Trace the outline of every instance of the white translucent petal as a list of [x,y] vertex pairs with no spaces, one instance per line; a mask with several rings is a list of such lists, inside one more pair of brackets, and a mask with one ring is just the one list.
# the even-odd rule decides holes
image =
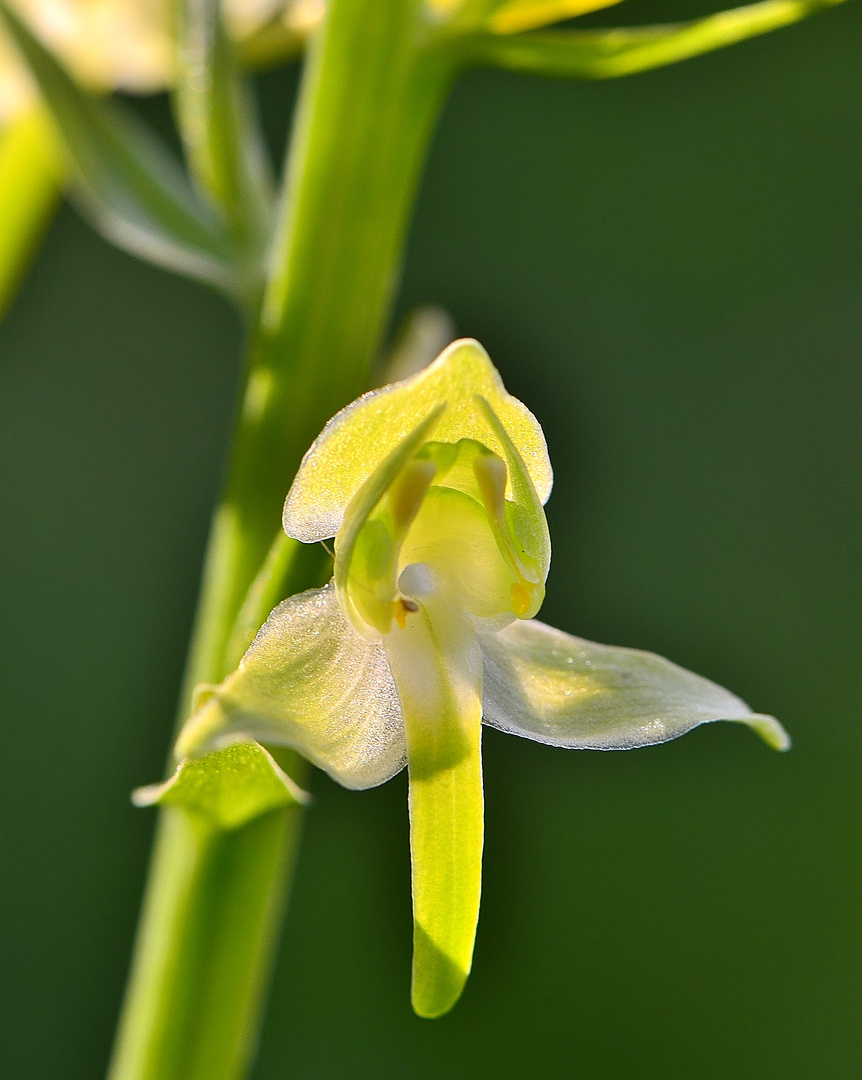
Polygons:
[[789,749],[790,739],[776,719],[753,713],[741,699],[714,683],[649,652],[594,643],[567,634],[535,620],[515,622],[498,633],[481,635],[485,665],[483,694],[484,722],[501,730],[551,745],[585,749],[627,749],[665,742],[701,724],[723,719],[747,724],[775,749]]
[[245,734],[265,744],[285,745],[297,750],[346,788],[363,789],[381,784],[399,772],[406,762],[404,727],[398,697],[382,645],[361,638],[341,614],[333,585],[290,597],[275,608],[249,648],[239,666],[203,704],[179,738],[178,753],[184,755],[227,744]]

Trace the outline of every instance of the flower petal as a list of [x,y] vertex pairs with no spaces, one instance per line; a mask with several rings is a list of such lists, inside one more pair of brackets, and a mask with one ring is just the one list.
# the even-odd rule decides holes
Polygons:
[[552,486],[552,472],[541,427],[523,403],[509,395],[483,347],[473,339],[462,339],[451,344],[432,365],[410,379],[367,393],[332,418],[306,455],[285,503],[283,522],[287,534],[304,542],[314,542],[336,535],[352,496],[388,455],[432,410],[445,401],[448,406],[433,436],[443,442],[474,438],[505,459],[504,448],[474,398],[484,397],[521,455],[541,501],[546,502]]
[[523,591],[523,602],[517,613],[521,618],[533,617],[539,610],[544,598],[544,586],[550,565],[551,547],[547,522],[540,499],[522,457],[488,402],[480,397],[478,403],[503,447],[509,476],[512,498],[506,500],[503,510],[507,528],[500,531],[508,532],[521,574],[521,587]]
[[294,748],[344,786],[355,789],[371,788],[393,777],[406,762],[403,724],[398,698],[382,646],[359,637],[341,613],[332,583],[322,589],[310,590],[287,599],[274,609],[235,671],[204,702],[182,731],[177,747],[178,756],[196,754],[246,738]]
[[410,833],[414,927],[412,1002],[417,1015],[430,1018],[442,1015],[453,1006],[462,992],[471,964],[480,900],[483,835],[483,803],[480,743],[482,658],[472,621],[443,600],[434,599],[407,616],[404,627],[396,626],[384,641],[403,707],[408,751]]
[[495,34],[512,34],[543,27],[608,7],[620,2],[622,0],[508,0],[504,0],[487,19],[487,26]]
[[[411,463],[410,459],[439,420],[446,406],[441,402],[422,422],[399,443],[362,485],[346,509],[335,547],[334,583],[344,609],[360,635],[373,637],[389,630],[392,617],[391,602],[395,595],[398,551],[436,470],[432,462]],[[395,496],[394,500],[384,498],[388,494]]]
[[592,643],[533,620],[515,623],[496,634],[481,635],[484,658],[483,721],[493,727],[546,744],[581,749],[627,749],[660,743],[674,738],[703,723],[726,719],[747,724],[773,748],[786,751],[791,741],[781,725],[772,717],[754,714],[742,700],[721,687],[653,653]]

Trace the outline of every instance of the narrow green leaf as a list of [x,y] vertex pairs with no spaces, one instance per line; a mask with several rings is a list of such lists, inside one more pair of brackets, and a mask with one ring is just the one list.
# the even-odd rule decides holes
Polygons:
[[228,224],[248,282],[247,289],[259,289],[263,280],[266,247],[272,232],[274,200],[272,175],[251,95],[238,67],[235,49],[224,28],[219,0],[177,0],[177,73],[174,95],[176,113],[190,168],[198,183]]
[[0,316],[13,300],[30,260],[59,200],[59,189],[64,169],[60,160],[53,127],[41,108],[36,106],[9,120],[0,137],[0,260]]
[[519,34],[477,34],[462,41],[464,56],[468,64],[494,66],[534,74],[582,79],[601,79],[625,76],[660,67],[706,53],[797,22],[823,9],[834,6],[844,0],[764,0],[759,3],[731,9],[685,23],[590,31],[553,31]]
[[138,806],[162,805],[177,806],[202,814],[221,829],[233,829],[245,824],[254,818],[277,808],[307,803],[309,797],[282,770],[268,752],[254,741],[232,745],[199,758],[185,760],[179,764],[174,774],[165,783],[139,788],[133,794],[133,802]]
[[181,167],[156,137],[125,108],[84,91],[5,5],[2,14],[40,89],[72,167],[73,192],[96,227],[107,239],[136,255],[181,274],[207,282],[234,296],[239,292],[228,235],[211,211],[200,203]]

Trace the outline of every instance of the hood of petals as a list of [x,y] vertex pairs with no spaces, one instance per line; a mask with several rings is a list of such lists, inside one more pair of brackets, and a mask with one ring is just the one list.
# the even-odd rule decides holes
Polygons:
[[507,451],[480,401],[484,400],[519,454],[542,505],[549,498],[553,476],[542,429],[535,417],[520,401],[508,394],[498,373],[483,347],[473,339],[462,339],[451,344],[428,368],[408,379],[365,394],[331,419],[306,455],[285,502],[283,525],[287,535],[306,543],[316,542],[336,536],[355,493],[410,433],[444,401],[448,407],[435,428],[434,439],[452,443],[473,438],[504,459]]

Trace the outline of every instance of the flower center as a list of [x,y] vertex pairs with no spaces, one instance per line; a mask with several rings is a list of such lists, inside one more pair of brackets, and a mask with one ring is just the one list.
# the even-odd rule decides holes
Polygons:
[[433,596],[472,616],[502,624],[524,614],[533,606],[542,587],[542,574],[516,542],[511,528],[506,490],[509,477],[506,463],[480,442],[464,438],[456,443],[425,442],[400,468],[352,534],[348,552],[342,552],[341,535],[336,538],[336,558],[349,560],[340,564],[344,605],[360,632],[389,633],[393,622],[403,628],[410,615],[420,610],[421,604]]

